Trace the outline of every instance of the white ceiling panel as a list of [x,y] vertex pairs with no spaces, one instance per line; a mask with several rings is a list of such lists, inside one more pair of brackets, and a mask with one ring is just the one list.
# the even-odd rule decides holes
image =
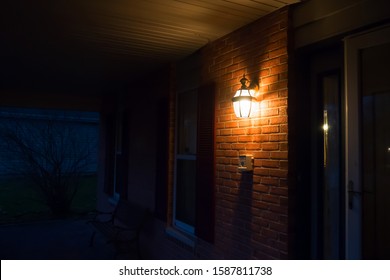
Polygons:
[[73,81],[74,76],[95,79],[103,75],[116,75],[124,69],[127,76],[132,76],[133,72],[140,73],[149,67],[180,59],[192,53],[207,44],[253,21],[286,5],[300,2],[297,0],[132,0],[4,0],[0,12],[1,34],[3,43],[0,47],[1,55],[7,57],[4,61],[20,63],[20,67],[2,63],[9,68],[6,74],[11,77],[13,72],[24,71],[32,71],[55,79],[55,75],[69,75],[65,80]]

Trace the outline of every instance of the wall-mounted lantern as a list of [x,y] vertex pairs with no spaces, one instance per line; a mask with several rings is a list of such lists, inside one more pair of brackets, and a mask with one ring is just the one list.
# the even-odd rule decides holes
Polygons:
[[236,93],[232,99],[235,115],[239,118],[248,118],[250,115],[252,111],[254,106],[253,103],[257,101],[254,95],[255,93],[255,89],[248,86],[249,81],[245,77],[245,73],[243,77],[240,81],[241,83],[241,87]]

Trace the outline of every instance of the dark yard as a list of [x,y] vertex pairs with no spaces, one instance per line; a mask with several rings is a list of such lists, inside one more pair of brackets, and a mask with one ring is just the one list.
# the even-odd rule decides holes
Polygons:
[[107,244],[105,238],[99,233],[96,234],[93,246],[88,245],[90,238],[95,229],[91,225],[87,224],[87,220],[70,218],[71,219],[57,220],[37,221],[33,222],[0,226],[0,259],[5,260],[100,260],[120,258],[122,256],[117,256],[115,251],[111,244]]
[[[0,210],[1,214],[0,225],[0,259],[28,259],[69,259],[76,260],[89,259],[93,260],[103,259],[128,258],[129,255],[118,255],[112,244],[107,243],[106,239],[88,222],[95,209],[96,199],[96,176],[88,176],[83,178],[82,183],[73,201],[69,217],[62,219],[55,218],[45,204],[38,188],[24,179],[10,178],[0,180]],[[90,247],[90,239],[94,231],[96,232],[93,244]]]

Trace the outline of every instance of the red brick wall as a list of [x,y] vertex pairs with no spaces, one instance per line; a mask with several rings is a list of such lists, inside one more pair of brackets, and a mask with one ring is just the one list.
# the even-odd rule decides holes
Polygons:
[[[155,250],[153,257],[158,258],[185,258],[252,259],[284,259],[288,257],[288,187],[287,183],[288,167],[288,125],[287,121],[288,89],[288,54],[287,49],[288,9],[285,8],[264,17],[208,45],[201,50],[202,64],[201,75],[202,79],[201,84],[214,84],[216,88],[216,140],[215,233],[215,242],[211,245],[199,239],[195,249],[185,249],[172,239],[161,233],[160,238],[156,238],[156,242],[161,248]],[[237,119],[234,114],[231,100],[235,92],[240,86],[240,80],[244,73],[248,79],[259,83],[259,91],[257,96],[260,101],[253,117],[249,119]],[[251,154],[254,158],[254,169],[252,173],[238,173],[238,155]],[[170,141],[171,145],[170,154],[173,159],[173,129],[171,129]],[[169,188],[169,196],[172,196],[172,177],[170,177]],[[175,113],[171,102],[171,114]],[[174,120],[170,119],[171,128],[174,124]],[[170,164],[173,173],[173,160]]]
[[[203,50],[204,59],[202,72],[204,81],[213,81],[217,87],[216,114],[216,239],[215,246],[224,258],[237,258],[284,259],[288,256],[287,243],[288,188],[287,184],[288,162],[288,129],[287,116],[288,94],[287,84],[288,78],[288,58],[287,45],[288,9],[282,9],[212,43]],[[240,86],[239,80],[244,73],[249,80],[259,81],[260,90],[257,96],[260,101],[253,117],[249,119],[239,119],[234,115],[231,99],[235,92]],[[249,154],[254,156],[254,172],[247,174],[237,172],[238,155]]]

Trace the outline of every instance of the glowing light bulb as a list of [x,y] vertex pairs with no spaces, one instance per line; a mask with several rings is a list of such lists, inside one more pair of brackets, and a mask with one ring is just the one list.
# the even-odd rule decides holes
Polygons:
[[326,131],[330,130],[329,129],[329,128],[328,124],[324,124],[323,126],[323,130]]

